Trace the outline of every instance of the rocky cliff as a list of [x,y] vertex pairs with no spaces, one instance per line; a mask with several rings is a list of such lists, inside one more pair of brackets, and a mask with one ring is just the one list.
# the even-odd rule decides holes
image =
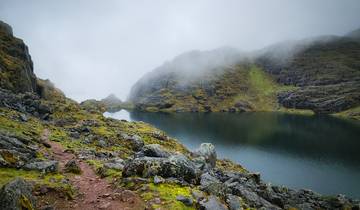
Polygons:
[[13,36],[12,28],[7,24],[1,21],[0,22],[0,87],[5,89],[9,89],[17,93],[24,92],[36,92],[37,88],[36,77],[33,71],[33,64],[30,56],[28,50],[28,48],[21,39],[19,39]]
[[[176,111],[181,112],[216,111],[286,111],[290,109],[305,110],[310,110],[316,113],[335,113],[351,109],[357,109],[360,103],[360,44],[358,40],[359,34],[355,31],[343,37],[326,36],[298,41],[280,43],[255,52],[247,53],[240,53],[218,50],[206,52],[190,53],[185,54],[187,58],[183,65],[179,65],[179,56],[170,62],[163,65],[146,75],[136,83],[132,89],[129,100],[133,102],[137,109],[151,111]],[[199,60],[208,64],[204,66]]]

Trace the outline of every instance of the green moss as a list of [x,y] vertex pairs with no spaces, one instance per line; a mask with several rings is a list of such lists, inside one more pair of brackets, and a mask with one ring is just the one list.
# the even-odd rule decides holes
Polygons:
[[0,130],[21,137],[25,138],[29,138],[30,137],[31,139],[38,140],[44,128],[42,124],[38,119],[33,117],[29,117],[29,121],[25,122],[14,120],[19,118],[20,112],[15,111],[3,108],[0,108],[0,113],[1,111],[2,115],[0,115]]
[[360,106],[353,108],[337,113],[333,114],[333,116],[344,118],[348,118],[356,120],[360,120]]
[[45,185],[52,188],[59,189],[60,189],[70,195],[73,191],[73,190],[70,184],[65,184],[62,182],[65,177],[61,174],[57,173],[52,173],[44,175],[42,174],[38,171],[31,171],[18,169],[10,168],[0,168],[0,187],[12,180],[19,177],[23,178],[26,180],[34,182],[38,186]]
[[184,210],[192,210],[196,208],[193,206],[190,207],[185,205],[181,202],[176,200],[176,197],[180,195],[184,196],[191,197],[191,189],[190,187],[186,187],[175,184],[160,184],[156,185],[152,183],[146,185],[148,190],[144,192],[142,192],[141,196],[144,200],[145,201],[149,201],[152,199],[157,197],[161,199],[162,203],[163,204],[157,205],[153,205],[153,208],[165,209]]
[[21,195],[20,199],[20,203],[19,201],[21,208],[21,209],[32,210],[34,210],[34,208],[31,202],[25,195]]

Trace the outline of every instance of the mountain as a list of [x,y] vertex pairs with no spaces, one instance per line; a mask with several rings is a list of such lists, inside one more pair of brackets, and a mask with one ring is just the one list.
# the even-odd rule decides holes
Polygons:
[[[251,173],[240,165],[227,160],[218,159],[214,145],[207,143],[202,143],[196,151],[190,151],[176,140],[150,125],[143,122],[127,122],[104,117],[101,109],[94,109],[89,111],[73,100],[69,99],[48,80],[42,80],[36,77],[31,68],[25,64],[31,64],[30,56],[22,60],[11,50],[0,55],[3,62],[0,95],[0,209],[24,210],[47,209],[183,209],[191,210],[200,209],[304,209],[357,209],[359,202],[343,196],[323,196],[308,190],[298,190],[266,184],[257,173]],[[27,52],[24,44],[10,34],[11,28],[5,24],[6,33],[0,33],[0,38],[7,49],[15,49],[21,52]],[[250,70],[249,78],[255,81],[253,91],[257,91],[259,78],[265,73],[250,65],[243,70],[229,68],[229,72],[239,71],[245,74]],[[121,102],[113,95],[103,100],[104,103]],[[24,82],[24,84],[15,83],[13,79]],[[16,68],[9,64],[19,63]],[[19,42],[23,50],[17,49]],[[88,101],[96,106],[98,102]],[[269,82],[269,86],[279,86]]]
[[[234,112],[249,111],[270,111],[309,110],[316,113],[326,114],[342,112],[351,109],[356,109],[360,104],[360,43],[354,39],[358,33],[354,32],[342,37],[334,36],[323,36],[297,41],[291,41],[279,43],[254,52],[240,53],[231,52],[220,49],[196,53],[190,52],[179,56],[187,58],[183,65],[178,65],[179,57],[157,68],[143,77],[133,86],[129,99],[138,110],[153,111],[177,112],[218,111]],[[205,63],[210,65],[199,65],[199,58]],[[222,56],[218,62],[218,52],[222,52]],[[188,66],[192,66],[190,72]]]

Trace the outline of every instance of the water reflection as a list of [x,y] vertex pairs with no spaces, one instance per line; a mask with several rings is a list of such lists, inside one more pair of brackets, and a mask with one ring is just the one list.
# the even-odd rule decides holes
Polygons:
[[343,193],[360,198],[360,126],[359,122],[340,120],[335,118],[323,116],[304,116],[274,113],[244,113],[240,114],[222,113],[211,113],[207,114],[197,113],[166,114],[160,113],[141,113],[135,112],[130,114],[130,119],[147,122],[165,131],[170,135],[176,138],[192,150],[202,142],[212,142],[216,146],[219,156],[229,158],[243,165],[251,170],[261,172],[264,179],[273,183],[286,185],[297,188],[309,188],[322,193],[331,194]]

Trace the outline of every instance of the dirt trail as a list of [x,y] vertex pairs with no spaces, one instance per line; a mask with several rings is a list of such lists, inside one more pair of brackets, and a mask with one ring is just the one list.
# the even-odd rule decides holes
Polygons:
[[134,209],[137,210],[144,209],[144,204],[140,197],[128,190],[115,189],[104,179],[102,179],[96,175],[92,168],[86,163],[79,159],[72,153],[65,152],[61,144],[59,143],[48,140],[49,131],[45,130],[41,139],[51,145],[51,149],[53,153],[53,159],[59,161],[60,169],[58,170],[62,171],[65,165],[69,160],[74,159],[77,161],[82,171],[80,175],[69,174],[70,181],[77,190],[78,194],[74,200],[69,202],[69,200],[65,206],[64,203],[58,202],[59,206],[54,205],[56,209],[89,210],[99,210],[97,209],[110,210]]

